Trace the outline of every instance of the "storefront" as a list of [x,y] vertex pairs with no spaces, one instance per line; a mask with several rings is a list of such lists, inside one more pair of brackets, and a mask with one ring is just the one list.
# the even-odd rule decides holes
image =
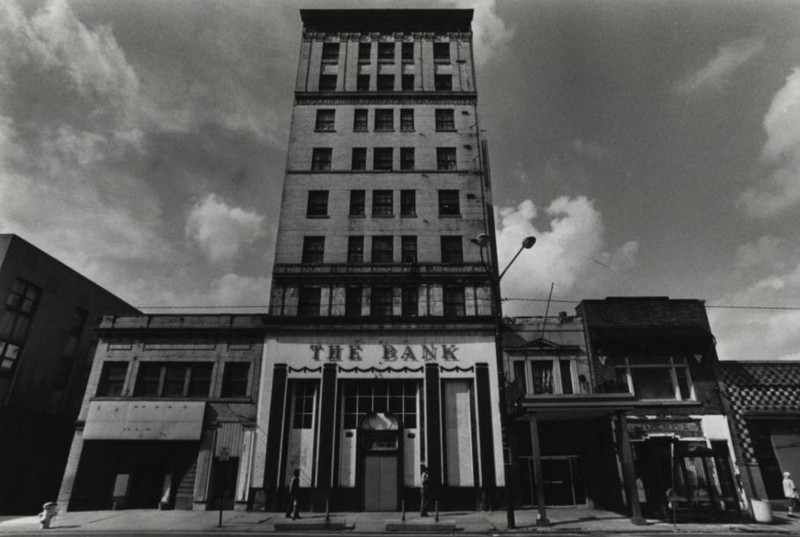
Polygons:
[[407,332],[402,336],[354,337],[348,340],[334,334],[313,339],[301,336],[276,338],[267,342],[263,393],[271,393],[269,407],[260,418],[267,433],[264,438],[266,456],[256,474],[263,472],[267,509],[282,510],[293,469],[299,469],[304,509],[390,511],[419,508],[420,465],[427,465],[432,479],[438,483],[440,508],[477,508],[485,495],[494,495],[503,482],[494,343],[492,336],[454,335],[452,331],[443,334],[421,333],[415,338]]

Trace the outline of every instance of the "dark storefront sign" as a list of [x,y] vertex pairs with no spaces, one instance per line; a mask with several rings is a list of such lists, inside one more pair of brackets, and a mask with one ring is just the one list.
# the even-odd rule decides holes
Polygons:
[[674,436],[682,438],[698,438],[703,436],[702,429],[699,420],[650,420],[646,421],[628,421],[628,428],[631,440],[642,440],[654,436]]

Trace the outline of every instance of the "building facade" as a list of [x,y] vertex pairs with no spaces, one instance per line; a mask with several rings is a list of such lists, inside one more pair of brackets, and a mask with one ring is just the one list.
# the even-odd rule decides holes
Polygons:
[[782,486],[782,473],[789,471],[796,483],[800,477],[800,360],[781,360],[777,361],[721,361],[721,383],[728,410],[728,416],[735,434],[739,468],[742,484],[749,498],[766,499],[776,506],[787,508]]
[[0,318],[0,476],[0,514],[34,513],[41,509],[43,503],[55,498],[66,461],[73,429],[73,421],[77,417],[97,341],[93,329],[102,315],[113,313],[134,313],[136,309],[18,236],[3,233],[0,237],[0,298],[3,302]]
[[673,300],[657,297],[633,297],[581,301],[577,316],[513,327],[512,336],[506,337],[506,356],[515,378],[513,388],[518,442],[516,462],[521,468],[515,488],[522,505],[582,505],[629,512],[634,523],[643,523],[645,516],[660,518],[697,518],[737,516],[744,502],[735,478],[736,457],[717,381],[719,365],[703,303],[697,300]]
[[490,282],[479,248],[468,239],[493,232],[486,148],[479,131],[470,10],[301,10],[303,30],[273,276],[271,315],[293,329],[269,341],[263,381],[272,395],[268,421],[264,486],[268,508],[280,509],[292,471],[299,468],[301,486],[314,508],[323,509],[327,500],[344,509],[399,510],[403,501],[415,506],[422,463],[442,488],[442,506],[473,507],[503,484],[498,399]]

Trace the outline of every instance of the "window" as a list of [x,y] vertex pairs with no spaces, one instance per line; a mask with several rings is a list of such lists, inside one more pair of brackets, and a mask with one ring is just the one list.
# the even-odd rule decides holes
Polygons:
[[391,171],[393,168],[393,148],[375,148],[373,154],[374,158],[373,167],[374,170],[383,171]]
[[454,109],[435,109],[435,127],[436,131],[455,131],[454,116]]
[[227,362],[224,367],[222,386],[221,397],[225,398],[234,397],[246,397],[248,394],[248,385],[250,366],[250,362]]
[[392,316],[393,310],[393,287],[388,287],[376,286],[371,289],[370,300],[370,312],[372,316],[379,317],[387,317]]
[[367,152],[366,148],[353,148],[352,153],[352,164],[351,168],[355,171],[362,170],[366,170],[367,166]]
[[314,148],[312,151],[312,165],[311,169],[314,171],[327,171],[331,169],[332,153],[332,149],[328,148]]
[[339,43],[323,43],[322,56],[322,62],[338,62],[339,56]]
[[415,75],[411,74],[403,74],[401,78],[401,87],[403,91],[410,91],[414,90]]
[[[139,366],[134,393],[134,397],[186,397],[205,398],[209,397],[211,374],[213,367],[213,363],[165,363],[143,362]],[[124,376],[120,382],[124,382]]]
[[401,216],[416,216],[416,192],[413,190],[401,190]]
[[306,264],[319,263],[323,263],[325,238],[324,236],[305,236],[303,242],[302,263]]
[[370,74],[358,74],[357,77],[357,91],[369,91],[370,87]]
[[458,264],[463,263],[463,257],[462,240],[461,236],[441,236],[441,255],[442,263],[453,264]]
[[446,74],[441,75],[437,74],[434,79],[435,89],[437,91],[452,91],[452,75]]
[[375,109],[375,120],[374,129],[377,131],[391,131],[394,129],[393,125],[393,121],[394,113],[393,109]]
[[625,358],[625,365],[617,367],[617,375],[623,385],[627,385],[630,391],[636,394],[640,399],[663,400],[693,400],[694,396],[688,368],[684,360],[676,360],[670,357],[650,359],[645,363],[641,363],[634,358]]
[[320,76],[319,87],[319,91],[335,91],[337,84],[337,75],[333,74],[323,74]]
[[359,286],[348,286],[345,291],[345,317],[359,317],[362,313],[362,288]]
[[359,61],[369,61],[371,52],[371,43],[365,43],[361,42],[363,43],[359,43],[358,52],[358,57]]
[[378,43],[378,59],[385,61],[394,61],[395,47],[395,43]]
[[128,362],[104,362],[102,368],[101,374],[96,395],[99,397],[117,397],[122,396],[126,377],[128,369]]
[[335,110],[331,109],[317,109],[315,128],[316,131],[334,131],[335,123]]
[[350,205],[349,216],[365,216],[365,190],[350,190]]
[[450,42],[440,42],[438,43],[434,43],[433,46],[434,60],[441,61],[450,61]]
[[459,286],[449,286],[443,288],[443,312],[445,317],[450,318],[461,317],[465,316],[465,299],[464,288]]
[[401,239],[401,257],[402,263],[417,263],[417,236],[403,236]]
[[393,216],[393,191],[389,190],[373,190],[372,211],[372,216]]
[[414,109],[400,109],[401,131],[405,132],[409,132],[414,131]]
[[400,148],[400,170],[414,170],[415,166],[415,149],[412,147],[408,148]]
[[409,43],[402,43],[401,51],[402,61],[405,62],[413,62],[414,58],[413,59],[414,51],[414,43],[407,42]]
[[292,428],[297,429],[312,429],[313,425],[315,393],[316,393],[316,381],[310,380],[294,380],[294,386],[293,409]]
[[[357,429],[366,415],[372,412],[391,412],[400,420],[403,428],[414,429],[422,425],[418,423],[417,414],[418,388],[419,382],[412,380],[392,380],[377,379],[373,380],[350,380],[343,382],[343,403],[344,411],[343,429]],[[422,403],[422,394],[420,390],[420,406]]]
[[315,316],[319,316],[320,312],[321,298],[321,288],[317,287],[301,287],[298,292],[298,316],[308,317]]
[[393,263],[393,236],[374,236],[372,239],[372,263]]
[[307,217],[323,217],[328,215],[328,191],[324,190],[313,190],[308,192],[307,213]]
[[438,190],[439,204],[439,216],[460,216],[459,195],[459,190]]
[[402,317],[416,317],[418,314],[418,289],[414,286],[404,286],[402,289]]
[[587,362],[568,358],[539,358],[531,360],[514,360],[514,371],[515,379],[527,393],[536,394],[560,394],[589,393],[589,387],[586,379],[589,375]]
[[354,114],[354,132],[368,132],[368,109],[355,109]]
[[456,170],[456,148],[437,148],[437,170]]
[[395,75],[391,74],[377,74],[377,91],[392,91],[394,88],[394,83]]
[[0,313],[0,373],[6,373],[11,371],[19,359],[20,351],[26,340],[31,322],[36,310],[37,305],[42,293],[41,289],[21,279],[15,279],[6,302],[5,310]]
[[363,263],[364,245],[364,236],[350,236],[348,239],[348,243],[347,262],[352,264]]

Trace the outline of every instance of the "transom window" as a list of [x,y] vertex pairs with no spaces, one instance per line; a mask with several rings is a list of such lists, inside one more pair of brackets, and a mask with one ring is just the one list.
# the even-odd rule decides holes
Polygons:
[[676,359],[672,357],[648,358],[646,360],[634,357],[625,357],[625,364],[616,368],[617,378],[622,385],[627,385],[630,392],[642,399],[661,400],[693,400],[695,396],[688,369],[685,359]]
[[363,418],[371,412],[386,413],[393,413],[401,422],[404,429],[417,429],[418,397],[422,397],[418,381],[412,380],[356,380],[344,382],[343,399],[343,429],[354,429],[358,428]]
[[315,131],[334,131],[335,125],[335,109],[319,109],[316,114]]

